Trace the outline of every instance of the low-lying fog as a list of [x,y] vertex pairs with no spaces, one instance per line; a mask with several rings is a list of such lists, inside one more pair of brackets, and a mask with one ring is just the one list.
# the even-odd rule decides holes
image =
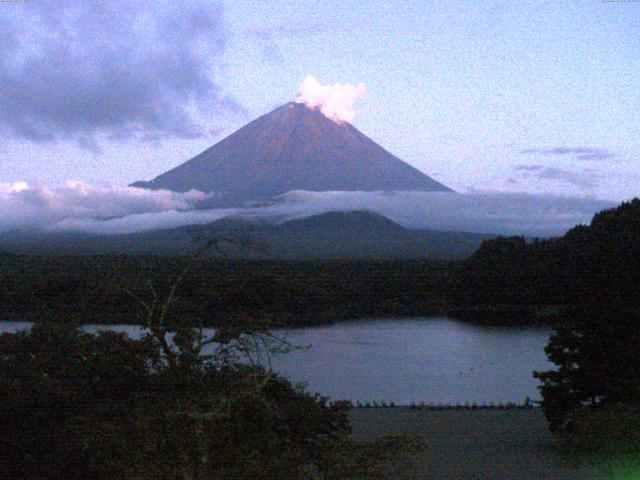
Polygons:
[[49,187],[44,184],[9,183],[0,185],[0,231],[28,227],[43,228],[49,231],[76,231],[107,234],[128,233],[193,224],[205,224],[231,215],[249,219],[268,219],[282,221],[334,210],[369,210],[379,213],[408,228],[535,236],[558,236],[577,224],[589,223],[594,213],[613,206],[613,202],[591,198],[496,192],[464,194],[444,192],[323,192],[293,191],[269,201],[243,208],[202,209],[207,196],[201,192],[193,191],[182,193],[149,190],[122,186],[94,186],[79,182],[71,182],[61,187]]

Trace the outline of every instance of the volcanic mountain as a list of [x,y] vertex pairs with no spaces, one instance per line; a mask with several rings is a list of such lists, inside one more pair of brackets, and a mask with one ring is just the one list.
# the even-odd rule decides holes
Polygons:
[[241,204],[247,201],[265,199],[294,190],[325,191],[450,191],[450,189],[394,156],[347,122],[335,122],[319,111],[298,103],[290,102],[258,118],[195,157],[148,182],[138,181],[133,186],[154,189],[165,189],[182,192],[194,189],[213,194],[220,204]]

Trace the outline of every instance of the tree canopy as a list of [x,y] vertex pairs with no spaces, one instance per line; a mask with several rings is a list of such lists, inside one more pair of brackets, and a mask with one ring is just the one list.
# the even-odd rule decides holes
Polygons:
[[594,409],[620,404],[630,404],[640,400],[640,309],[617,302],[608,303],[593,302],[587,305],[576,307],[565,313],[567,317],[557,328],[545,350],[550,360],[556,365],[558,369],[533,373],[541,382],[540,390],[543,398],[542,405],[552,430],[570,428],[575,415],[583,410]]
[[180,354],[171,366],[149,336],[137,341],[115,332],[85,333],[73,326],[61,324],[35,324],[31,331],[2,335],[0,341],[0,467],[5,478],[195,478],[205,472],[215,473],[216,478],[230,478],[241,473],[254,479],[260,470],[288,479],[303,464],[314,460],[328,439],[348,432],[345,404],[328,405],[327,399],[298,391],[290,383],[259,366],[226,363],[219,357],[209,362],[196,362]]
[[568,231],[564,236],[555,239],[527,241],[522,237],[500,238],[485,241],[479,249],[458,269],[451,283],[451,294],[448,303],[461,307],[500,305],[582,305],[604,298],[620,300],[628,304],[640,305],[640,199],[636,198],[617,207],[597,213],[589,226],[579,225]]

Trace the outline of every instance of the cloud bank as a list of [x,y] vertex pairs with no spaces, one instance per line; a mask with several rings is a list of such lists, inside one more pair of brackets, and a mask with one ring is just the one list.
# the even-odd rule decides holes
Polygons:
[[61,187],[52,187],[42,184],[30,185],[24,182],[0,183],[0,231],[25,227],[48,228],[56,229],[68,222],[86,220],[105,221],[113,217],[123,217],[140,214],[191,210],[202,205],[205,199],[204,193],[193,190],[185,193],[179,193],[162,190],[150,190],[121,186],[94,186],[81,182],[71,181]]
[[302,103],[311,108],[318,109],[327,117],[338,123],[345,122],[351,123],[355,117],[356,113],[354,106],[355,102],[365,94],[366,88],[364,82],[358,85],[344,84],[337,83],[332,85],[322,85],[312,76],[307,76],[302,83],[298,94],[294,100],[298,103]]
[[461,194],[446,192],[319,192],[297,191],[280,196],[271,203],[261,207],[199,210],[204,197],[199,191],[182,194],[165,191],[152,191],[126,187],[95,187],[74,183],[59,189],[21,184],[0,186],[0,231],[16,225],[43,227],[50,231],[74,231],[105,234],[130,233],[197,224],[205,224],[230,216],[247,220],[279,222],[330,211],[367,210],[379,213],[408,228],[535,236],[542,237],[560,235],[578,223],[589,223],[594,213],[613,206],[612,202],[586,198],[491,192],[485,193]]
[[97,134],[109,137],[153,139],[167,137],[192,138],[208,134],[208,128],[198,121],[198,111],[212,115],[242,110],[240,106],[224,94],[216,78],[227,38],[223,23],[223,8],[217,3],[200,0],[175,2],[164,0],[139,0],[128,2],[69,0],[65,1],[40,0],[3,6],[0,11],[0,129],[6,135],[38,141],[74,140],[89,150],[98,150]]
[[577,224],[588,223],[596,212],[614,206],[613,202],[581,197],[568,197],[519,193],[487,192],[464,194],[449,192],[316,192],[298,191],[282,195],[278,203],[254,213],[269,214],[286,218],[297,218],[333,210],[369,210],[379,213],[408,228],[534,236],[544,237],[560,235]]

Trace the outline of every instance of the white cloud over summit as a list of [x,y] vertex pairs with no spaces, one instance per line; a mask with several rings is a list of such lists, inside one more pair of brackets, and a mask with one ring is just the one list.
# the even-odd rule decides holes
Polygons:
[[311,108],[318,109],[327,117],[336,122],[347,122],[351,123],[355,117],[356,113],[354,103],[365,94],[366,88],[364,82],[357,85],[342,83],[336,83],[332,85],[322,85],[312,76],[307,76],[302,83],[298,94],[294,100],[298,103],[302,103]]

